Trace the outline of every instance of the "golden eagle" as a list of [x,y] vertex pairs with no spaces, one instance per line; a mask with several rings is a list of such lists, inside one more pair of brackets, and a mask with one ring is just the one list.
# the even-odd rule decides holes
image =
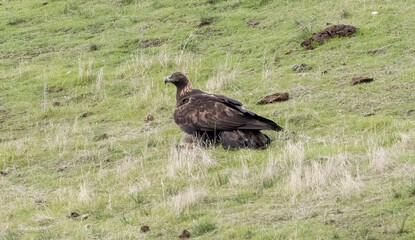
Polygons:
[[176,99],[177,103],[174,113],[174,121],[183,131],[196,137],[206,139],[213,141],[220,141],[222,145],[225,149],[234,148],[265,148],[269,145],[270,141],[269,137],[259,131],[262,130],[269,130],[280,131],[283,129],[272,121],[262,117],[244,108],[240,102],[222,95],[210,94],[193,88],[187,76],[181,72],[177,72],[164,79],[165,84],[169,82],[175,85],[177,89]]

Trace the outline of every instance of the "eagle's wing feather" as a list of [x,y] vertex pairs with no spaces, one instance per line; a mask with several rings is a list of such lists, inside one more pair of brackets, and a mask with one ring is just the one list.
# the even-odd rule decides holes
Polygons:
[[181,99],[181,105],[174,111],[174,119],[181,129],[190,134],[196,131],[225,131],[239,129],[264,129],[275,130],[279,128],[273,121],[263,118],[243,108],[241,103],[225,96],[208,94],[203,92],[201,93],[193,94]]

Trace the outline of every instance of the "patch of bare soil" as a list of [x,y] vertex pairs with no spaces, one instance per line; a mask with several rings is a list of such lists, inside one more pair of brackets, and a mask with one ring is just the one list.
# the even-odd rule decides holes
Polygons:
[[145,25],[140,26],[139,29],[141,31],[143,31],[149,28],[149,26],[145,24]]
[[155,47],[161,46],[165,41],[164,39],[160,39],[156,38],[157,39],[152,39],[142,40],[140,43],[140,48],[144,48]]
[[356,85],[362,83],[372,82],[373,80],[373,78],[365,77],[355,77],[357,78],[353,78],[350,82],[350,85]]
[[0,108],[0,123],[2,123],[11,118],[12,117],[11,112],[10,110],[1,110]]
[[362,116],[366,117],[373,116],[377,114],[374,112],[369,112],[367,113],[366,113]]
[[61,172],[68,168],[69,165],[66,163],[62,163],[58,165],[55,169],[57,172]]
[[249,27],[254,28],[261,29],[262,27],[261,28],[260,23],[259,21],[251,20],[247,20],[246,23]]
[[307,50],[313,50],[317,43],[318,44],[322,44],[326,41],[324,40],[330,39],[334,37],[343,37],[348,36],[354,34],[357,30],[357,28],[353,26],[349,25],[334,25],[332,26],[312,35],[312,37],[302,42],[301,45],[303,47]]
[[296,64],[292,66],[293,71],[298,72],[303,72],[307,71],[312,70],[312,66],[302,63],[300,64]]
[[286,101],[289,99],[289,94],[287,93],[275,93],[266,96],[260,100],[257,104],[263,105],[261,104],[267,104],[275,102],[279,102]]
[[47,88],[46,87],[46,92],[49,93],[55,93],[63,91],[63,88],[55,86],[51,86]]
[[47,202],[43,199],[36,199],[35,202],[37,204],[43,204]]
[[181,239],[190,238],[191,235],[189,231],[187,230],[183,230],[182,234],[178,237]]
[[59,33],[60,32],[68,33],[68,32],[73,29],[69,28],[58,28],[60,29],[56,29],[55,32]]
[[198,29],[195,33],[200,35],[209,36],[222,36],[223,34],[220,30],[211,28],[212,27],[208,27],[206,28]]
[[201,17],[201,18],[198,25],[197,26],[197,27],[201,27],[205,26],[210,25],[214,22],[214,17],[209,17],[205,16],[207,17]]

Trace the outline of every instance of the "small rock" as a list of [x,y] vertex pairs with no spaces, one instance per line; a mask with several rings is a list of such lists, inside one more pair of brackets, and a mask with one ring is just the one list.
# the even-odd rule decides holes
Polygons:
[[329,220],[324,223],[327,225],[331,225],[336,223],[336,221],[332,219]]
[[149,226],[145,225],[146,226],[142,226],[140,229],[141,232],[145,232],[144,233],[149,231],[150,230]]
[[6,169],[0,171],[0,174],[3,175],[7,175],[9,173],[10,169],[8,166]]
[[68,165],[64,164],[60,164],[60,165],[56,167],[56,171],[59,172],[61,172],[68,168]]
[[213,23],[214,19],[213,17],[207,17],[209,18],[202,19],[197,26],[197,27],[201,27],[209,25]]
[[143,25],[138,28],[140,29],[138,30],[143,31],[149,28],[149,26],[147,25]]
[[373,78],[365,77],[355,77],[357,78],[353,78],[350,82],[350,85],[354,85],[362,83],[372,82],[373,80]]
[[272,114],[276,117],[278,117],[279,113],[280,112],[276,111]]
[[82,118],[85,118],[93,114],[91,113],[93,112],[85,112],[80,115]]
[[46,202],[45,200],[41,199],[36,199],[35,202],[37,204],[42,204]]
[[87,220],[89,218],[89,214],[83,214],[81,217],[82,220]]
[[147,123],[154,120],[154,117],[150,114],[148,114],[144,120],[146,123]]
[[189,231],[187,230],[183,230],[182,234],[178,237],[181,239],[188,238],[190,238],[191,235]]
[[302,72],[307,71],[312,69],[312,67],[306,64],[301,63],[303,64],[296,64],[292,66],[293,71],[298,72]]
[[273,93],[275,94],[268,95],[261,99],[257,104],[267,104],[275,102],[279,102],[286,101],[289,99],[289,94],[287,93]]
[[373,15],[377,15],[379,13],[376,11],[374,11],[370,14]]
[[76,212],[72,212],[70,216],[70,218],[76,218],[80,215]]
[[376,55],[375,54],[379,51],[377,49],[373,50],[367,51],[368,54]]
[[298,49],[293,49],[287,52],[285,52],[285,55],[289,55],[290,54],[297,50]]

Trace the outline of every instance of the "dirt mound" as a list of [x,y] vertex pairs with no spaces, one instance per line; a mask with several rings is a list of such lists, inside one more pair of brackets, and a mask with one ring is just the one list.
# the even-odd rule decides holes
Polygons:
[[350,85],[354,85],[362,83],[372,82],[373,80],[373,78],[367,77],[355,77],[357,78],[353,78],[350,83]]
[[260,100],[257,104],[263,105],[261,104],[267,104],[275,102],[287,101],[289,98],[289,94],[287,93],[275,93],[266,96]]
[[154,116],[150,114],[148,114],[144,120],[145,123],[148,123],[154,120]]
[[189,231],[187,230],[183,230],[182,234],[178,237],[181,239],[190,238],[191,235]]
[[140,229],[141,232],[145,232],[144,233],[149,231],[150,230],[149,226],[145,225],[146,226],[142,226]]
[[357,28],[353,26],[349,25],[334,25],[332,26],[312,35],[312,37],[302,42],[301,45],[303,47],[307,50],[312,50],[318,44],[322,44],[328,39],[335,37],[343,37],[348,36],[354,34],[357,30]]

